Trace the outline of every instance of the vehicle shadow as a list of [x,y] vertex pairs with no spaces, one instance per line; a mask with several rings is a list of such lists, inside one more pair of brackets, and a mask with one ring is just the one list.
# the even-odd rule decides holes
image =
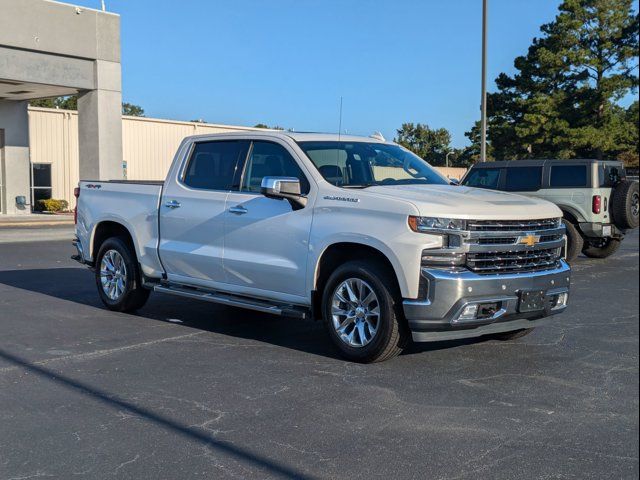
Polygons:
[[[270,344],[311,354],[336,359],[341,358],[331,343],[321,321],[284,318],[262,313],[195,300],[186,299],[165,294],[153,293],[145,306],[133,315],[137,317],[157,321],[167,322],[231,337]],[[0,284],[99,309],[109,316],[97,294],[94,276],[88,269],[64,267],[62,268],[9,270],[0,271]],[[466,339],[462,340],[416,344],[412,344],[403,355],[409,355],[450,348],[485,341],[484,339]]]

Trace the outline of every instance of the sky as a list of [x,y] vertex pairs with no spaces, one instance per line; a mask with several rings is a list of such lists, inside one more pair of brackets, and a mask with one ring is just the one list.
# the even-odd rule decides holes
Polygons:
[[[481,64],[481,0],[232,0],[105,0],[107,10],[121,15],[123,101],[142,106],[149,117],[183,120],[203,119],[207,122],[251,126],[259,123],[302,131],[337,132],[340,124],[339,107],[343,98],[342,129],[350,134],[369,135],[378,130],[390,140],[404,122],[425,123],[434,128],[446,127],[451,133],[454,148],[469,144],[464,134],[479,119]],[[554,19],[560,0],[489,0],[488,87],[490,92],[499,72],[512,73],[514,57],[524,54],[541,25]],[[71,0],[76,4],[100,9],[100,0]]]

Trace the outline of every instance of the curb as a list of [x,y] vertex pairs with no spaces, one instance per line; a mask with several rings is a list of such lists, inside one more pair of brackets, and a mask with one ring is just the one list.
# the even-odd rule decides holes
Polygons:
[[27,222],[14,222],[0,223],[0,229],[7,228],[17,228],[15,227],[24,228],[36,228],[40,227],[61,226],[73,226],[74,224],[73,222],[61,221],[54,222],[39,222],[35,223]]

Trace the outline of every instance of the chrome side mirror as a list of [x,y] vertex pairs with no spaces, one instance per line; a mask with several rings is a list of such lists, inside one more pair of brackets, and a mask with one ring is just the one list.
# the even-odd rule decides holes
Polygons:
[[261,192],[266,198],[283,199],[288,200],[294,210],[305,207],[307,198],[302,195],[300,180],[294,177],[274,177],[267,176],[262,179],[261,186]]
[[460,181],[457,179],[450,177],[449,179],[450,185],[456,186],[460,185]]

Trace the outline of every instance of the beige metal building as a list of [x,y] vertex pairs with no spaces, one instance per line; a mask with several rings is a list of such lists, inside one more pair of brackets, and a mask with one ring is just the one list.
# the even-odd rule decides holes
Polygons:
[[[29,107],[29,141],[32,170],[32,198],[48,197],[67,200],[72,207],[74,205],[73,190],[79,180],[78,113],[74,111]],[[177,148],[184,137],[191,135],[257,129],[248,127],[165,120],[142,117],[122,116],[123,157],[122,178],[133,180],[159,180],[164,179]]]

